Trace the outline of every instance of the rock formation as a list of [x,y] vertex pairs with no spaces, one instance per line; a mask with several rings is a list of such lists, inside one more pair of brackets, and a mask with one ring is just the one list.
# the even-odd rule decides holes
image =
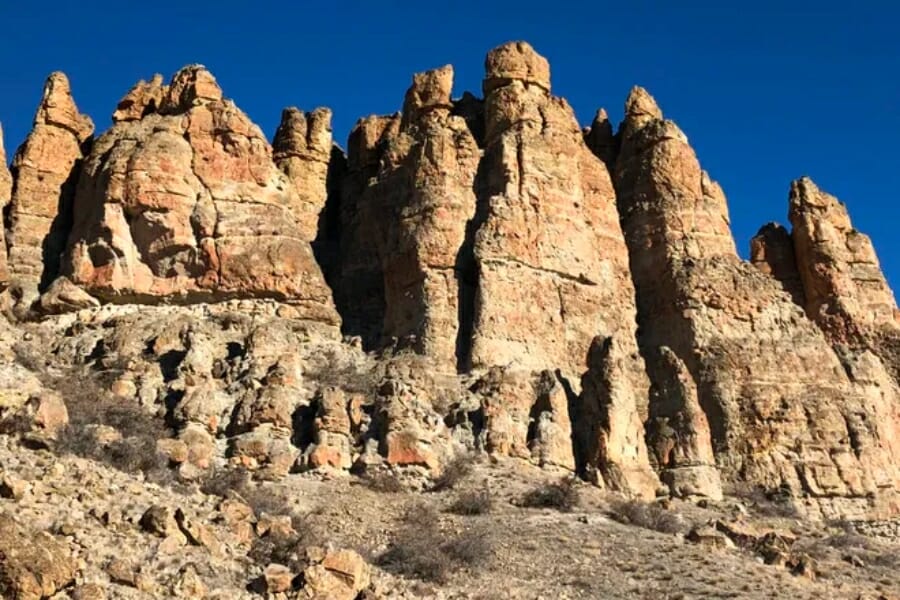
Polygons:
[[761,228],[751,241],[750,260],[759,270],[775,278],[790,295],[794,302],[804,307],[806,302],[802,283],[796,260],[793,241],[791,235],[786,228],[776,223],[769,223]]
[[558,368],[576,388],[586,365],[588,348],[595,336],[614,337],[626,355],[634,355],[626,370],[640,398],[647,384],[634,342],[635,328],[633,290],[628,273],[628,258],[615,207],[615,194],[606,168],[587,148],[571,107],[562,99],[550,95],[550,76],[548,62],[524,42],[504,45],[488,53],[484,83],[486,135],[480,192],[481,200],[474,238],[474,255],[478,273],[474,307],[471,359],[472,367],[512,364],[531,369]]
[[[683,363],[694,382],[680,381],[674,394],[651,399],[650,416],[663,414],[669,410],[654,404],[686,398],[680,413],[694,422],[680,426],[697,441],[707,427],[689,401],[691,386],[696,386],[699,404],[708,421],[716,463],[728,481],[747,481],[769,490],[782,489],[802,500],[809,512],[828,516],[897,511],[899,471],[891,462],[897,451],[898,405],[872,361],[856,365],[860,372],[851,380],[827,340],[790,299],[779,282],[738,259],[729,230],[724,195],[701,168],[682,131],[665,119],[654,101],[643,89],[635,88],[628,99],[615,171],[620,213],[631,256],[631,270],[637,290],[641,345],[657,390],[669,387],[658,349],[665,346]],[[687,450],[697,455],[698,446]]]
[[[11,175],[7,166],[7,159],[4,147],[2,126],[0,126],[0,214],[3,214],[11,198],[13,184]],[[0,292],[4,291],[9,281],[9,275],[7,259],[7,252],[5,236],[5,226],[0,225]]]
[[51,283],[59,271],[60,262],[72,216],[72,205],[81,162],[94,129],[92,120],[78,111],[72,96],[69,82],[64,74],[57,72],[50,75],[45,84],[42,99],[35,114],[33,128],[13,159],[12,168],[15,182],[9,214],[8,255],[12,295],[22,309],[28,309],[37,298],[38,292]]
[[318,233],[320,215],[325,207],[328,192],[327,183],[332,150],[331,110],[324,108],[319,108],[307,114],[294,107],[285,109],[273,142],[275,164],[289,177],[295,187],[298,201],[291,209],[300,224],[303,239],[312,242]]
[[859,347],[878,338],[881,333],[900,338],[900,316],[893,293],[881,271],[876,253],[869,237],[854,229],[845,206],[834,197],[822,191],[808,178],[802,178],[792,183],[790,194],[790,219],[793,226],[792,236],[797,265],[805,294],[804,306],[809,317],[817,322],[833,343]]
[[[460,296],[457,271],[458,255],[466,237],[466,223],[474,216],[476,201],[473,186],[480,156],[477,144],[463,117],[452,114],[454,106],[451,98],[453,70],[448,66],[416,75],[406,95],[400,118],[370,118],[360,122],[351,136],[349,162],[351,171],[344,189],[357,198],[348,198],[343,211],[343,279],[354,291],[358,302],[366,298],[359,285],[368,281],[371,292],[382,294],[383,306],[359,305],[354,312],[368,313],[365,318],[381,319],[382,326],[376,337],[382,340],[395,340],[433,358],[438,366],[454,372],[457,367],[457,339],[459,335]],[[361,272],[360,282],[347,281]]]
[[[304,471],[402,474],[423,488],[459,455],[481,451],[584,477],[605,488],[649,500],[658,494],[719,499],[730,486],[750,485],[788,498],[812,516],[831,518],[897,514],[900,506],[900,316],[869,239],[853,229],[844,206],[803,178],[791,186],[791,231],[767,224],[752,241],[749,263],[737,255],[723,191],[702,168],[686,137],[642,87],[631,90],[618,132],[603,109],[583,131],[567,101],[552,95],[549,63],[524,41],[499,46],[487,54],[482,99],[468,93],[454,100],[452,66],[414,74],[399,114],[361,118],[350,135],[346,157],[333,145],[329,109],[285,109],[272,146],[201,65],[185,66],[166,84],[160,75],[138,83],[117,103],[111,129],[93,141],[91,122],[77,111],[64,75],[51,75],[32,131],[13,162],[12,178],[0,167],[0,206],[10,198],[8,256],[0,251],[0,289],[9,285],[17,316],[44,319],[27,327],[55,368],[82,362],[89,379],[103,373],[101,400],[134,407],[161,425],[154,447],[189,481],[227,463],[270,481]],[[34,376],[8,401],[7,413],[28,422],[33,442],[48,445],[65,426],[61,395],[40,395]],[[272,585],[292,585],[291,571],[274,565],[264,578]],[[0,349],[13,357],[11,332]],[[24,365],[7,378],[23,382]]]
[[207,301],[236,297],[276,299],[294,306],[297,316],[334,324],[339,321],[314,257],[298,211],[302,203],[294,186],[272,161],[272,152],[261,131],[230,101],[225,99],[211,74],[199,65],[179,70],[168,86],[162,86],[158,77],[131,90],[115,110],[113,127],[99,138],[85,161],[75,200],[75,217],[64,274],[98,298],[112,302]]

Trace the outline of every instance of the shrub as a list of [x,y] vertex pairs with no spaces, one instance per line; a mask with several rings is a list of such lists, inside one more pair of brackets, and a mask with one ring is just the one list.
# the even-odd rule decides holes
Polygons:
[[788,494],[780,490],[766,490],[762,487],[746,483],[731,484],[725,491],[726,495],[740,499],[746,502],[751,510],[762,516],[782,518],[795,518],[799,515]]
[[405,491],[405,487],[399,477],[394,473],[386,471],[380,471],[373,474],[364,476],[363,481],[368,488],[374,491],[385,493],[399,493]]
[[491,557],[492,544],[486,532],[482,530],[471,530],[447,536],[441,529],[439,515],[433,508],[423,505],[413,505],[404,518],[404,524],[395,536],[387,551],[376,558],[376,563],[391,572],[429,582],[442,583],[446,582],[451,573],[461,568],[482,566]]
[[439,477],[435,479],[431,491],[438,492],[453,488],[472,473],[473,466],[476,461],[475,455],[469,454],[464,454],[456,457],[446,465]]
[[531,508],[549,508],[564,512],[570,512],[579,504],[580,498],[574,479],[566,478],[558,482],[543,484],[531,490],[522,498],[521,506]]
[[449,508],[448,511],[455,514],[465,516],[480,515],[489,513],[493,507],[493,498],[489,490],[479,490],[481,491],[468,492],[460,494]]
[[631,500],[616,503],[612,506],[611,517],[615,520],[625,524],[632,525],[664,533],[672,534],[686,531],[689,527],[687,522],[679,515],[671,512],[655,503],[650,503],[637,500]]

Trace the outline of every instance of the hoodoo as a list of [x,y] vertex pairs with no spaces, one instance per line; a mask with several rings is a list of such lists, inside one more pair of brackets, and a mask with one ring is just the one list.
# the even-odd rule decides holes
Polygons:
[[[788,208],[792,230],[770,223],[752,240],[750,262],[738,257],[724,191],[703,168],[687,137],[642,87],[628,94],[623,123],[615,130],[605,109],[583,130],[566,100],[553,95],[549,62],[525,42],[508,42],[487,53],[481,98],[467,92],[454,98],[454,69],[448,65],[413,75],[398,114],[361,118],[349,136],[346,155],[333,142],[330,110],[285,108],[272,145],[201,65],[186,66],[166,83],[160,74],[137,84],[117,103],[109,130],[94,139],[92,122],[77,110],[65,75],[50,76],[31,133],[0,180],[8,233],[0,253],[0,282],[13,332],[24,326],[54,369],[80,369],[161,427],[157,448],[190,479],[226,462],[262,479],[278,480],[296,472],[396,473],[428,485],[460,457],[477,451],[590,481],[601,488],[648,500],[660,496],[717,501],[741,485],[785,498],[801,513],[823,519],[897,515],[900,507],[900,315],[869,238],[853,228],[846,207],[805,178],[792,183]],[[21,405],[58,429],[64,414],[55,398],[40,396]]]

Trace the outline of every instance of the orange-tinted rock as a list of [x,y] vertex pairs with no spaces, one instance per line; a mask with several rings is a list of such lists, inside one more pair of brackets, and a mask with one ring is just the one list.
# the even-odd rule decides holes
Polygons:
[[[299,317],[334,324],[338,322],[327,286],[292,210],[300,203],[295,189],[272,161],[272,151],[261,131],[230,101],[224,99],[212,75],[197,65],[180,70],[167,87],[141,83],[120,103],[121,119],[96,141],[91,155],[86,159],[75,201],[75,221],[64,271],[72,281],[103,300],[116,302],[211,301],[230,298],[271,298],[297,306]],[[140,119],[123,116],[136,106],[143,106]],[[148,113],[161,96],[161,107]]]
[[894,296],[880,268],[879,262],[870,238],[853,228],[846,206],[834,197],[820,190],[810,178],[802,178],[792,183],[790,195],[790,217],[797,262],[805,293],[805,307],[808,315],[819,324],[833,343],[844,343],[858,347],[875,338],[883,331],[891,335],[900,336],[900,316]]
[[582,379],[582,392],[576,417],[576,447],[581,454],[580,461],[586,471],[599,484],[614,490],[647,499],[653,499],[659,486],[659,480],[651,468],[640,415],[637,408],[642,402],[639,393],[631,384],[630,370],[634,357],[629,354],[626,345],[611,337],[598,337],[592,342],[587,363],[588,369]]
[[329,467],[340,469],[347,469],[352,465],[353,443],[348,398],[344,392],[338,388],[330,387],[322,391],[319,399],[318,410],[314,424],[315,434],[314,446],[310,452],[309,463],[312,468]]
[[167,95],[168,89],[161,74],[155,74],[150,82],[140,81],[120,100],[112,117],[113,122],[139,120],[145,116],[158,111]]
[[[460,305],[456,268],[459,251],[465,240],[467,222],[474,214],[476,202],[473,186],[479,159],[478,146],[463,117],[453,115],[451,96],[453,69],[448,66],[416,75],[406,95],[403,112],[398,124],[394,119],[372,118],[360,122],[350,140],[350,179],[346,189],[355,195],[344,210],[345,243],[342,269],[344,281],[358,294],[357,304],[367,296],[360,286],[369,280],[370,293],[383,293],[383,307],[360,304],[351,312],[367,311],[366,319],[381,320],[381,331],[372,337],[388,340],[394,338],[435,360],[445,370],[456,371]],[[358,282],[347,281],[357,273],[363,276]],[[373,176],[365,181],[366,170]],[[368,258],[374,253],[377,263]]]
[[10,231],[8,240],[10,273],[13,296],[22,309],[28,309],[37,298],[38,290],[49,285],[59,272],[60,256],[63,251],[71,222],[72,203],[84,148],[93,133],[93,124],[89,118],[79,112],[72,97],[69,81],[63,73],[55,72],[46,81],[42,98],[36,113],[32,130],[14,157],[12,169],[16,180],[9,211]]
[[484,416],[484,447],[489,453],[527,459],[541,466],[552,466],[574,471],[576,466],[572,443],[571,423],[567,395],[562,385],[550,371],[537,373],[493,367],[473,385],[472,391],[478,395]]
[[756,236],[751,240],[750,261],[761,271],[775,278],[798,305],[805,306],[805,299],[803,286],[797,266],[791,234],[782,226],[776,223],[769,223],[760,229]]
[[289,178],[296,188],[297,204],[291,208],[300,225],[304,239],[311,242],[315,239],[319,229],[320,214],[324,210],[328,192],[328,173],[332,150],[331,110],[324,108],[318,108],[309,113],[305,113],[296,108],[288,108],[283,111],[281,122],[276,132],[273,144],[275,163]]
[[479,212],[474,221],[474,257],[477,268],[477,286],[474,300],[471,366],[512,365],[530,370],[559,369],[572,386],[578,387],[594,336],[615,337],[629,360],[625,371],[638,399],[646,394],[647,382],[635,342],[635,312],[632,284],[628,274],[628,257],[615,206],[615,194],[606,166],[588,150],[571,107],[564,100],[550,95],[549,69],[545,60],[526,44],[519,41],[491,50],[486,61],[485,96],[486,139],[479,183]]
[[[12,177],[7,165],[7,159],[4,147],[2,126],[0,126],[0,211],[4,210],[11,200],[13,186]],[[9,275],[7,257],[7,251],[5,235],[5,227],[0,227],[0,291],[2,291],[7,287],[9,280]]]
[[[860,357],[849,370],[857,372],[851,380],[827,339],[784,292],[781,283],[737,258],[728,226],[724,195],[702,170],[685,137],[672,122],[663,120],[657,105],[644,90],[636,89],[629,98],[616,167],[617,192],[637,292],[642,351],[649,357],[666,345],[686,368],[677,385],[689,394],[693,386],[708,423],[716,463],[727,481],[748,481],[770,490],[782,489],[811,514],[830,517],[890,513],[897,510],[900,473],[896,463],[899,420],[886,375],[877,362]],[[704,426],[699,419],[683,427],[695,440],[679,451],[702,457]],[[657,389],[666,387],[665,375],[651,369]],[[650,406],[650,415],[666,413],[666,406]],[[654,403],[673,400],[665,396],[650,399]],[[688,417],[696,411],[681,410]]]
[[52,597],[61,590],[73,584],[78,570],[77,560],[72,556],[66,544],[45,532],[36,532],[28,531],[6,514],[0,516],[0,591],[4,592],[4,597],[20,600],[39,600]]

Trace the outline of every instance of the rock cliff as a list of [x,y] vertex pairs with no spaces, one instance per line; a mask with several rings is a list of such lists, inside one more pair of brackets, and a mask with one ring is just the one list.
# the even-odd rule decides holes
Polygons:
[[57,72],[50,75],[45,84],[42,98],[35,115],[32,130],[13,158],[12,167],[14,186],[9,210],[9,234],[7,240],[12,299],[21,310],[28,310],[43,289],[49,285],[59,272],[60,260],[71,224],[75,190],[80,172],[80,164],[89,148],[94,126],[90,118],[80,113],[73,99],[69,82],[65,74]]
[[25,335],[46,354],[9,378],[35,383],[3,400],[16,415],[42,414],[38,434],[50,436],[62,422],[63,392],[44,393],[35,370],[77,372],[102,388],[103,395],[152,419],[159,427],[155,447],[186,481],[228,464],[268,481],[296,473],[400,474],[422,488],[449,471],[458,457],[481,452],[580,477],[608,490],[646,499],[660,495],[714,501],[748,486],[816,518],[867,517],[900,514],[900,315],[869,238],[853,229],[846,207],[804,178],[792,183],[789,202],[791,230],[773,223],[759,230],[745,262],[735,249],[724,191],[703,169],[687,137],[640,86],[627,95],[624,122],[615,130],[605,109],[583,130],[567,101],[553,95],[549,62],[525,42],[511,42],[488,52],[480,97],[468,92],[454,97],[454,68],[448,65],[414,75],[397,114],[359,119],[343,151],[334,144],[330,110],[285,108],[272,145],[201,65],[185,66],[167,82],[159,75],[137,84],[117,103],[110,128],[94,139],[92,122],[77,110],[65,75],[50,75],[29,137],[0,175],[0,202],[8,216],[0,268],[10,339]]
[[176,73],[167,86],[159,78],[137,84],[120,103],[113,116],[114,126],[96,140],[81,170],[74,202],[75,219],[62,274],[94,296],[109,302],[195,302],[239,298],[275,298],[291,306],[299,317],[337,324],[339,319],[311,248],[307,200],[301,198],[291,180],[274,165],[271,148],[260,130],[223,94],[212,75],[201,66],[189,66]]

